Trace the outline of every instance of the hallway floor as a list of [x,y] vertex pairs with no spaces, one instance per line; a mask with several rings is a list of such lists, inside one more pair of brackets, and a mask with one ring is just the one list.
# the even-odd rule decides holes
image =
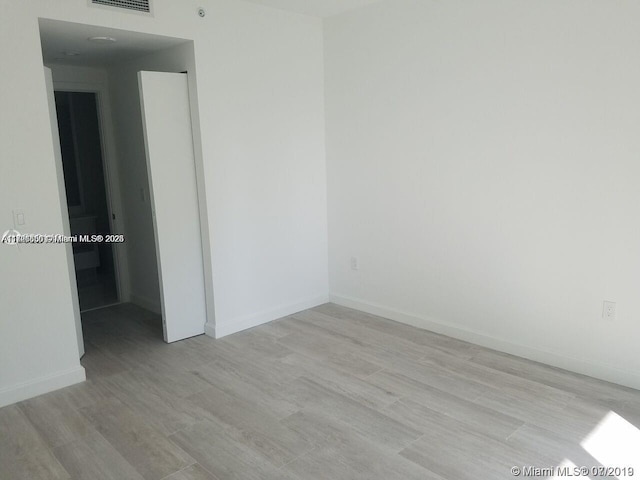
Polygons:
[[160,317],[132,305],[122,305],[83,314],[86,354],[82,361],[89,380],[84,383],[0,409],[0,479],[222,480],[369,479],[463,480],[513,479],[512,466],[552,467],[560,465],[595,466],[606,460],[603,445],[613,446],[624,466],[637,466],[640,434],[640,392],[534,363],[349,309],[327,304],[218,341],[203,336],[168,345],[163,342]]

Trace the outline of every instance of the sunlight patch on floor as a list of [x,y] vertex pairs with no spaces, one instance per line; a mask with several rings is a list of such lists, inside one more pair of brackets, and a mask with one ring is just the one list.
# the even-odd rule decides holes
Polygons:
[[611,410],[596,427],[581,443],[582,448],[604,466],[609,467],[636,469],[632,473],[625,471],[616,478],[632,478],[640,475],[640,430],[616,413]]

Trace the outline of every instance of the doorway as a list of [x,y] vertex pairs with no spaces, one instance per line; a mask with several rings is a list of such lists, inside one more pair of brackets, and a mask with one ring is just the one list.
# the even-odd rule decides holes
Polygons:
[[55,102],[62,158],[63,171],[71,235],[78,236],[79,241],[75,242],[72,249],[80,310],[86,311],[119,303],[119,296],[114,247],[112,243],[95,240],[100,238],[105,239],[113,234],[111,208],[109,202],[109,184],[106,180],[104,152],[100,126],[99,110],[96,92],[78,92],[57,90],[55,94]]
[[[73,299],[80,352],[87,345],[87,355],[97,351],[91,341],[91,324],[97,321],[102,332],[122,333],[135,331],[155,334],[157,322],[161,321],[163,342],[171,343],[204,333],[211,292],[205,285],[205,278],[211,279],[203,258],[209,246],[204,186],[198,173],[202,168],[202,155],[199,137],[195,72],[195,62],[193,41],[115,29],[39,19],[46,82],[54,137],[54,155],[58,172],[58,187],[63,200],[63,223],[71,234],[84,234],[74,222],[76,217],[92,217],[82,227],[103,236],[110,233],[123,237],[124,244],[111,244],[111,251],[101,252],[92,244],[67,248],[67,262],[78,298]],[[78,147],[77,126],[72,117],[75,103],[92,104],[101,136],[95,143],[102,144],[101,183],[106,200],[101,211],[87,208],[86,192],[97,193],[95,187],[86,187],[82,167],[76,160]],[[86,285],[95,287],[93,293],[104,307],[112,298],[119,304],[105,309],[90,304],[81,297]],[[95,44],[90,40],[95,37],[108,37],[116,40],[109,45]],[[86,255],[88,261],[76,268],[78,253]],[[64,139],[64,130],[72,131],[68,139]],[[153,332],[143,326],[152,322]],[[64,54],[70,51],[78,53],[71,56]],[[68,119],[62,118],[66,108]],[[106,266],[104,273],[97,269]]]

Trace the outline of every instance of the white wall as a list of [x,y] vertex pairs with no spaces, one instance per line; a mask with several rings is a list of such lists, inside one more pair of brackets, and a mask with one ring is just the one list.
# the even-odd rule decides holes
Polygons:
[[[24,209],[28,224],[24,232],[58,233],[62,228],[38,30],[38,17],[87,23],[194,40],[203,164],[202,181],[206,188],[209,229],[215,298],[215,335],[227,334],[323,301],[327,296],[326,177],[324,158],[324,112],[321,20],[274,10],[236,0],[155,0],[155,18],[89,7],[85,0],[54,2],[47,0],[0,0],[0,63],[12,67],[3,71],[0,101],[0,197],[0,230],[12,228],[12,209]],[[69,287],[64,280],[66,268],[64,249],[54,246],[11,249],[0,246],[0,405],[81,380]],[[209,12],[203,20],[196,13],[200,4]]]
[[[338,302],[524,356],[639,388],[640,286],[640,120],[639,3],[634,1],[512,0],[465,1],[392,0],[325,21],[325,46],[330,265],[330,291]],[[601,319],[603,299],[618,302],[618,318],[611,323]],[[350,256],[359,257],[360,271],[350,270]]]
[[324,127],[324,101],[322,24],[319,19],[281,12],[238,1],[231,1],[224,12],[214,12],[216,37],[211,44],[196,45],[196,56],[210,57],[217,66],[215,77],[203,82],[200,65],[197,71],[203,121],[206,104],[211,121],[208,129],[202,129],[211,158],[219,159],[216,172],[209,164],[206,178],[212,180],[209,190],[215,197],[209,202],[211,218],[215,221],[213,232],[213,263],[216,306],[216,335],[220,336],[327,301],[328,288],[327,255],[326,173]]
[[84,85],[91,84],[98,86],[108,86],[108,77],[106,68],[102,67],[97,67],[77,66],[52,63],[45,64],[52,70],[54,84],[75,84],[79,83]]

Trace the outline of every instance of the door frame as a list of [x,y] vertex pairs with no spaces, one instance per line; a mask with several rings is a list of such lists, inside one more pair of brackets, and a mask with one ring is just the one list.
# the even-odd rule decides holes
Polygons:
[[[53,86],[55,91],[77,93],[95,93],[101,149],[106,198],[110,229],[112,234],[125,233],[125,224],[123,216],[123,204],[121,195],[115,145],[108,87],[105,83],[99,82],[54,81]],[[118,299],[118,303],[128,302],[130,298],[130,288],[129,284],[127,258],[124,244],[112,243],[115,280]]]

